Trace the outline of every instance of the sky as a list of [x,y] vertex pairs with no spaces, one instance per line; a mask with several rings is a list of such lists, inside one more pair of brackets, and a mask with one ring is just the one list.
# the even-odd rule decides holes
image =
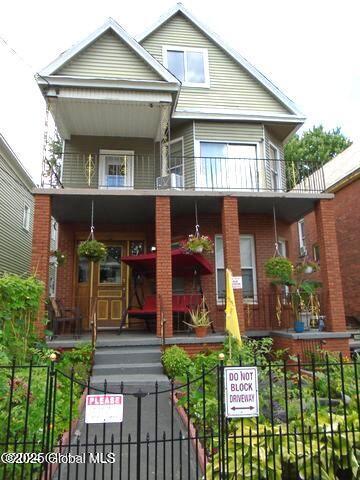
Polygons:
[[[208,0],[184,0],[183,4],[214,31],[266,75],[298,105],[307,118],[305,129],[321,123],[328,129],[339,126],[345,134],[353,140],[360,139],[360,57],[359,53],[360,39],[359,28],[360,0],[270,0],[223,0],[219,2]],[[0,130],[36,181],[40,179],[45,115],[45,104],[33,76],[62,52],[100,26],[107,17],[112,17],[134,37],[177,2],[170,0],[145,0],[125,1],[104,0],[97,2],[78,0],[64,0],[60,2],[13,0],[3,2],[0,17]]]

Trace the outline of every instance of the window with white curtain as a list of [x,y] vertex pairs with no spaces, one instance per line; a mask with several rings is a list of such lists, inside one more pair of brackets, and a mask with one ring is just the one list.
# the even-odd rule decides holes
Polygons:
[[258,181],[257,146],[248,144],[200,141],[200,157],[196,159],[196,188],[201,189],[228,190],[226,189],[250,190],[254,190],[258,188]]
[[[244,235],[246,234],[240,236],[240,245],[241,267],[243,286],[243,296],[244,300],[257,301],[256,265],[254,235]],[[225,297],[226,293],[225,288],[225,267],[224,262],[223,239],[222,235],[215,235],[215,254],[216,276],[216,287],[217,303],[221,304],[225,303]]]

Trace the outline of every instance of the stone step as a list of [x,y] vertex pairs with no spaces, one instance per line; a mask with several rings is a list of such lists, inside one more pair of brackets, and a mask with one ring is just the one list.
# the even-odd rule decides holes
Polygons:
[[106,364],[99,364],[95,363],[93,370],[93,375],[97,376],[101,375],[104,376],[116,374],[123,375],[136,375],[144,373],[148,374],[163,374],[163,368],[161,362],[147,362],[145,363],[121,364],[120,363]]
[[126,374],[122,375],[116,374],[111,375],[98,375],[91,377],[90,384],[99,388],[103,388],[105,380],[109,391],[119,391],[121,383],[122,381],[124,386],[125,392],[127,386],[146,386],[148,391],[151,392],[155,391],[155,383],[158,382],[158,385],[166,388],[170,386],[170,382],[168,378],[165,374],[146,374],[128,375]]
[[108,364],[114,364],[123,365],[139,363],[151,363],[160,362],[161,358],[161,350],[157,347],[120,347],[116,348],[96,348],[94,359],[95,365]]
[[104,338],[98,337],[96,344],[96,348],[101,347],[116,347],[149,346],[156,346],[160,347],[161,343],[161,339],[155,336],[146,336],[132,337],[130,338],[124,335],[125,336],[120,335],[116,335],[109,337]]

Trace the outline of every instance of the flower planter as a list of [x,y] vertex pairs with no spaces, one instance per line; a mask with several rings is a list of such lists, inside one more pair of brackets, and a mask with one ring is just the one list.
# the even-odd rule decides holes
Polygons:
[[308,311],[304,311],[299,313],[299,321],[304,323],[304,330],[309,330],[310,321],[312,316],[312,313]]
[[197,326],[199,327],[195,327],[195,331],[196,337],[202,338],[206,336],[207,335],[208,327],[202,326]]
[[198,253],[202,253],[203,251],[203,246],[201,245],[199,246],[195,248],[194,248],[193,252]]
[[294,325],[294,329],[296,333],[300,333],[304,332],[304,322],[297,320]]

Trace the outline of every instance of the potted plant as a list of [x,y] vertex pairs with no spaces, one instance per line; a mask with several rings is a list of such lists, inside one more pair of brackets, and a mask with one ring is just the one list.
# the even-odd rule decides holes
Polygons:
[[206,308],[204,297],[201,303],[195,310],[190,310],[189,313],[191,319],[191,323],[184,322],[195,330],[196,337],[205,337],[208,329],[212,322],[210,320],[209,316],[209,312]]
[[[310,328],[310,325],[319,317],[320,307],[317,292],[322,283],[308,278],[308,276],[318,270],[318,265],[314,262],[301,262],[294,266],[291,261],[283,257],[273,257],[265,263],[265,271],[267,276],[272,279],[272,283],[287,288],[291,301],[291,307],[295,316],[295,321],[294,328],[297,333],[302,332]],[[277,315],[281,317],[281,312],[277,311]],[[277,305],[281,304],[281,302],[277,302]]]
[[199,236],[193,235],[189,235],[187,240],[183,242],[183,248],[184,248],[189,251],[195,253],[201,253],[203,252],[208,253],[212,253],[214,248],[214,245],[212,241],[208,236],[204,235]]
[[78,248],[78,256],[86,258],[90,261],[97,263],[98,262],[105,259],[107,255],[107,248],[103,243],[93,239],[81,242]]

